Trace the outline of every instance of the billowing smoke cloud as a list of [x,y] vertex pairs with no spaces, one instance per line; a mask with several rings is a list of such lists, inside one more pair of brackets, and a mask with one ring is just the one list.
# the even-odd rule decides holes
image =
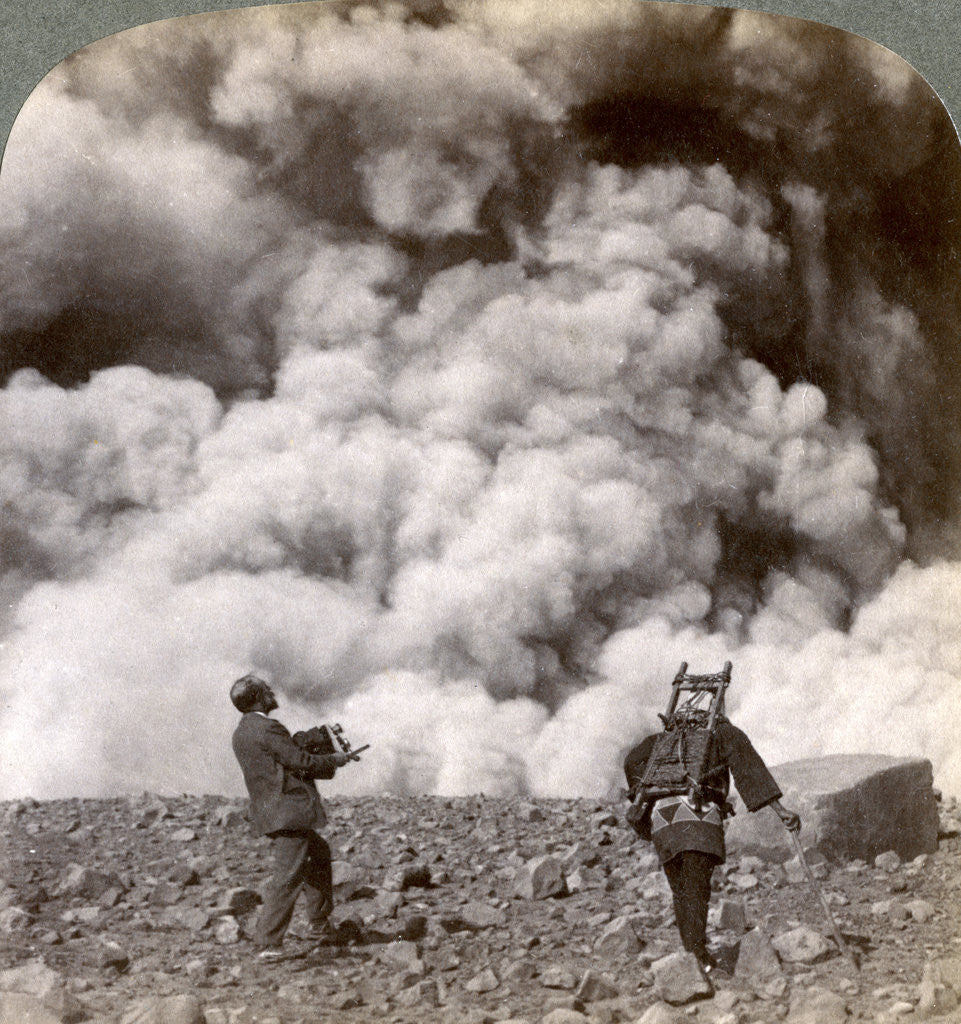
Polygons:
[[0,333],[3,355],[0,430],[0,725],[4,795],[102,793],[119,790],[238,791],[226,687],[251,668],[275,681],[290,725],[337,719],[372,752],[337,785],[359,791],[601,794],[619,782],[619,757],[662,707],[679,662],[707,672],[735,662],[730,709],[770,760],[863,749],[931,757],[942,785],[961,785],[961,759],[950,743],[958,722],[957,411],[949,344],[958,323],[951,211],[958,206],[957,143],[942,107],[901,61],[865,43],[795,21],[678,5],[621,4],[551,7],[486,2],[414,7],[316,4],[207,15],[121,34],[76,55],[45,79],[13,128],[0,179]]

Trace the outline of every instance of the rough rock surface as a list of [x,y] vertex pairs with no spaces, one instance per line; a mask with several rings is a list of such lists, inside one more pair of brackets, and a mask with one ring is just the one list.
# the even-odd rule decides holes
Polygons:
[[[0,935],[0,1024],[439,1024],[545,1024],[764,1024],[893,1023],[913,1018],[956,1024],[961,1018],[961,876],[961,814],[954,800],[940,804],[943,838],[937,851],[920,858],[820,864],[824,893],[863,969],[857,974],[836,951],[811,963],[780,958],[774,942],[800,928],[830,940],[822,909],[803,873],[792,880],[783,866],[734,852],[715,876],[710,942],[723,969],[713,975],[714,995],[672,1008],[656,989],[655,965],[680,950],[668,888],[650,848],[621,823],[622,803],[602,801],[420,797],[331,798],[327,836],[338,864],[335,917],[344,945],[319,947],[290,934],[280,963],[258,963],[249,935],[270,865],[269,841],[253,838],[243,818],[244,803],[221,797],[142,797],[0,804],[0,894],[8,906],[22,906],[30,918],[23,928]],[[548,856],[564,880],[579,872],[592,884],[531,898],[516,881],[525,868]]]
[[[831,861],[859,858],[872,863],[875,857],[893,850],[904,861],[938,849],[939,811],[932,785],[932,769],[930,761],[871,755],[839,755],[785,763],[771,769],[784,795],[783,803],[799,813],[802,820],[801,847],[818,851]],[[754,853],[768,860],[785,861],[795,853],[780,820],[768,807],[750,815],[739,802],[735,804],[738,813],[728,824],[728,848],[743,853]]]

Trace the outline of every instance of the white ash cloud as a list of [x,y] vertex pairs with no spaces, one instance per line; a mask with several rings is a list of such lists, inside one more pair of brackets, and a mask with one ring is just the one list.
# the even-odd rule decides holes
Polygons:
[[[824,175],[773,149],[768,178],[714,161],[585,157],[598,143],[582,112],[601,96],[663,89],[670,51],[694,47],[676,71],[688,93],[712,78],[731,118],[753,140],[775,134],[772,117],[820,126],[806,144],[850,163],[849,142],[828,131],[835,98],[813,92],[828,57],[792,23],[759,21],[764,34],[700,9],[571,6],[577,17],[546,27],[491,4],[450,7],[442,20],[359,7],[247,10],[124,35],[98,44],[99,71],[78,55],[46,81],[12,134],[0,179],[5,385],[1,392],[0,730],[5,794],[43,796],[148,789],[236,792],[240,781],[229,748],[229,682],[252,668],[275,681],[292,727],[333,719],[372,751],[336,784],[352,791],[603,793],[618,782],[622,752],[656,718],[680,661],[701,672],[735,662],[730,708],[770,761],[857,749],[931,757],[943,785],[961,784],[961,764],[950,748],[960,650],[948,625],[958,571],[922,489],[894,489],[901,476],[931,472],[941,445],[916,424],[941,369],[939,348],[926,333],[930,293],[908,304],[873,263],[837,255],[830,235],[842,204]],[[901,123],[918,90],[887,64],[876,75]],[[776,105],[792,79],[809,91],[804,109]],[[622,60],[646,44],[655,58],[638,72]],[[908,560],[921,533],[940,558]],[[589,67],[564,56],[584,43]]]

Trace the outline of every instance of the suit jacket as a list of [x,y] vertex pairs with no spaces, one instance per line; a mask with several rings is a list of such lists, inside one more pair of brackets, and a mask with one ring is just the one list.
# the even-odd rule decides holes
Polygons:
[[254,832],[259,835],[285,830],[322,828],[326,823],[326,815],[314,782],[316,778],[332,779],[337,768],[331,755],[311,755],[295,744],[288,731],[282,724],[261,714],[251,712],[243,715],[232,737],[232,746],[241,767],[250,798],[250,817]]

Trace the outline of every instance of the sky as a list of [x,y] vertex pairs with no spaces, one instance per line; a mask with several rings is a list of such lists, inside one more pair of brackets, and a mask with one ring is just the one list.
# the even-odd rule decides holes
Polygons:
[[290,728],[335,721],[370,752],[335,779],[330,791],[603,797],[618,791],[625,751],[655,725],[680,662],[701,673],[735,665],[727,708],[770,764],[839,752],[929,758],[939,787],[961,794],[959,471],[959,140],[926,82],[896,55],[861,38],[781,16],[658,3],[449,0],[406,4],[307,4],[198,15],[129,30],[78,51],[44,78],[12,127],[0,180],[0,798],[90,796],[134,791],[240,793],[243,784],[231,751],[230,682],[251,670],[273,682]]

